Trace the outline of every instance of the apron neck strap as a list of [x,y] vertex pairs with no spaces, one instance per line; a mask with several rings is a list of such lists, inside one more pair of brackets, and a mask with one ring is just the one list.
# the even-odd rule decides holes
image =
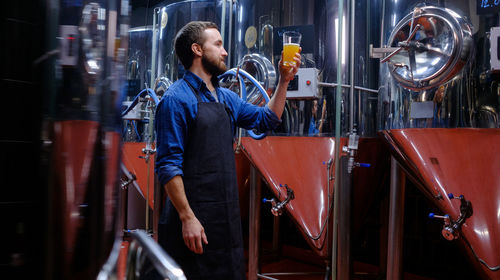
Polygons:
[[200,97],[198,92],[190,82],[186,79],[183,80],[188,84],[189,88],[190,87],[198,102],[198,103],[202,103],[201,97]]

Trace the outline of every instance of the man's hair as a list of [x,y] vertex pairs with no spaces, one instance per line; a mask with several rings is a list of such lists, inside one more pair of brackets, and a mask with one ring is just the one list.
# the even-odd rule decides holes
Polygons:
[[193,21],[190,22],[180,29],[175,38],[174,46],[176,54],[186,69],[188,69],[192,66],[194,55],[191,46],[194,42],[202,46],[204,42],[203,33],[206,29],[213,28],[218,29],[218,25],[212,22],[200,21]]

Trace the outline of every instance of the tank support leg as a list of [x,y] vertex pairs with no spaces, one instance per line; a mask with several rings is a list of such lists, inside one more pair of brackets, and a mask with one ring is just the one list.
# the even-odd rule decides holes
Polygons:
[[253,164],[250,168],[250,186],[249,225],[249,257],[248,276],[248,280],[257,280],[259,271],[259,244],[260,222],[260,214],[261,192],[261,188],[260,179],[257,171]]
[[403,228],[404,220],[405,186],[405,175],[402,169],[399,165],[394,157],[391,157],[391,167],[390,192],[388,234],[387,271],[387,279],[400,280],[403,274],[402,268],[403,248]]

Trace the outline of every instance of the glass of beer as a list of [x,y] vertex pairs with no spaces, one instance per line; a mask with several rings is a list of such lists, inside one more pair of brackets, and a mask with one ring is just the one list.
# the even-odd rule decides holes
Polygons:
[[292,31],[287,31],[283,33],[283,65],[290,67],[295,66],[296,62],[294,60],[295,54],[299,52],[300,44],[302,35],[298,32]]

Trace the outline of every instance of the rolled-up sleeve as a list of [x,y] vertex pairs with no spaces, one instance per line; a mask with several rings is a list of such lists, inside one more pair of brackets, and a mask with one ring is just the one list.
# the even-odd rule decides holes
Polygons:
[[266,106],[262,107],[257,106],[246,102],[241,99],[234,93],[231,92],[227,94],[228,100],[233,108],[233,112],[235,113],[236,123],[237,126],[247,129],[256,129],[260,132],[263,132],[274,129],[282,122],[273,111]]
[[155,126],[157,141],[157,148],[155,170],[158,176],[159,182],[163,186],[175,176],[179,175],[183,175],[182,167],[183,161],[184,143],[187,132],[187,121],[185,111],[185,106],[182,106],[177,99],[172,96],[166,95],[162,99],[157,108],[155,120]]

